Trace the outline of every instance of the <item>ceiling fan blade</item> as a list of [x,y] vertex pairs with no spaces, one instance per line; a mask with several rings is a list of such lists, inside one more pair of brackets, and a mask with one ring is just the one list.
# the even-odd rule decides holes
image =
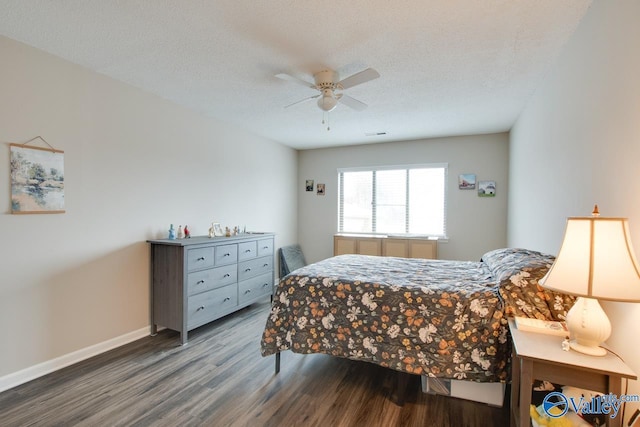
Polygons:
[[369,81],[380,77],[380,75],[375,69],[369,68],[357,73],[352,75],[342,80],[337,83],[344,89],[346,89]]
[[314,83],[311,83],[285,73],[280,73],[275,75],[275,77],[276,77],[283,80],[292,82],[311,88],[315,89],[316,87]]
[[342,94],[337,97],[339,102],[340,102],[355,110],[359,111],[363,111],[367,108],[367,104],[364,103],[350,96],[345,94]]
[[283,108],[288,108],[295,105],[309,101],[313,99],[315,99],[321,96],[319,93],[318,95],[316,95],[306,98],[303,99],[287,105]]

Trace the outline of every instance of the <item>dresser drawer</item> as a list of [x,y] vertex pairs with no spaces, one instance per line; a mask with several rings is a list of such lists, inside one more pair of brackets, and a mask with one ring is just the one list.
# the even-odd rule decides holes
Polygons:
[[250,242],[245,242],[239,243],[238,248],[238,260],[240,261],[249,259],[257,257],[257,241],[252,241]]
[[236,264],[232,264],[227,266],[218,267],[206,270],[189,273],[187,277],[188,289],[188,295],[192,295],[227,285],[237,281],[237,271]]
[[233,284],[227,286],[202,293],[192,296],[188,298],[187,320],[188,328],[191,329],[209,322],[217,317],[222,313],[228,312],[238,305],[237,285]]
[[273,286],[273,276],[270,272],[244,281],[238,284],[239,304],[242,304],[246,302],[262,296],[271,294]]
[[187,249],[187,270],[191,271],[213,267],[214,265],[214,247],[204,247],[202,248]]
[[238,244],[231,244],[229,245],[222,245],[216,247],[215,256],[215,264],[220,265],[236,263],[238,258]]
[[274,253],[274,243],[273,239],[263,239],[257,241],[258,249],[257,256],[260,257],[264,256],[271,255]]
[[263,274],[267,273],[271,273],[273,270],[273,258],[274,257],[270,256],[244,261],[238,264],[238,280],[240,281]]

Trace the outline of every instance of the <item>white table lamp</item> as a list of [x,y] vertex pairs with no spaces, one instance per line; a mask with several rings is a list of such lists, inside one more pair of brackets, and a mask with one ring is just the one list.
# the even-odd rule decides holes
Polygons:
[[611,335],[611,323],[597,300],[604,300],[628,302],[640,302],[640,272],[630,238],[627,218],[600,218],[597,204],[591,217],[568,217],[564,238],[558,256],[549,271],[539,282],[541,286],[562,293],[578,296],[576,302],[567,314],[566,322],[571,336],[571,348],[583,353],[599,356],[606,355],[606,350],[599,345]]

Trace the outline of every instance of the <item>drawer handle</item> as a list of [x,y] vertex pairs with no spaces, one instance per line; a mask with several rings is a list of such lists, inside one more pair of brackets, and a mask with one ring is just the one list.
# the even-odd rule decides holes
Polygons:
[[195,284],[197,285],[205,283],[205,281],[204,280],[200,280]]
[[251,268],[248,268],[243,271],[247,272],[251,271]]
[[245,249],[245,253],[250,253],[251,251],[251,249],[247,249],[246,251]]
[[268,267],[269,265],[270,264],[267,263],[263,264],[263,267]]
[[249,289],[245,291],[244,294],[248,294],[251,293],[251,289]]
[[263,249],[269,249],[269,246],[263,246]]
[[230,297],[226,297],[223,301],[224,302],[230,301]]
[[203,261],[206,259],[204,257],[200,257],[195,261]]
[[226,253],[222,256],[226,257],[232,255],[230,253]]
[[224,278],[230,277],[230,274],[226,273],[223,277]]
[[198,307],[196,311],[200,311],[205,309],[205,307],[203,306],[199,306],[201,307]]
[[263,288],[269,286],[269,283],[264,283],[263,286]]

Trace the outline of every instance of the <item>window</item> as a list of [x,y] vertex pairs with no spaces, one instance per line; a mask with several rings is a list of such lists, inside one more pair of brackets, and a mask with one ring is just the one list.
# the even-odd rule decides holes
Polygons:
[[427,165],[338,169],[339,196],[338,207],[338,232],[382,234],[410,234],[434,236],[444,238],[446,234],[446,186],[447,164],[431,164]]

